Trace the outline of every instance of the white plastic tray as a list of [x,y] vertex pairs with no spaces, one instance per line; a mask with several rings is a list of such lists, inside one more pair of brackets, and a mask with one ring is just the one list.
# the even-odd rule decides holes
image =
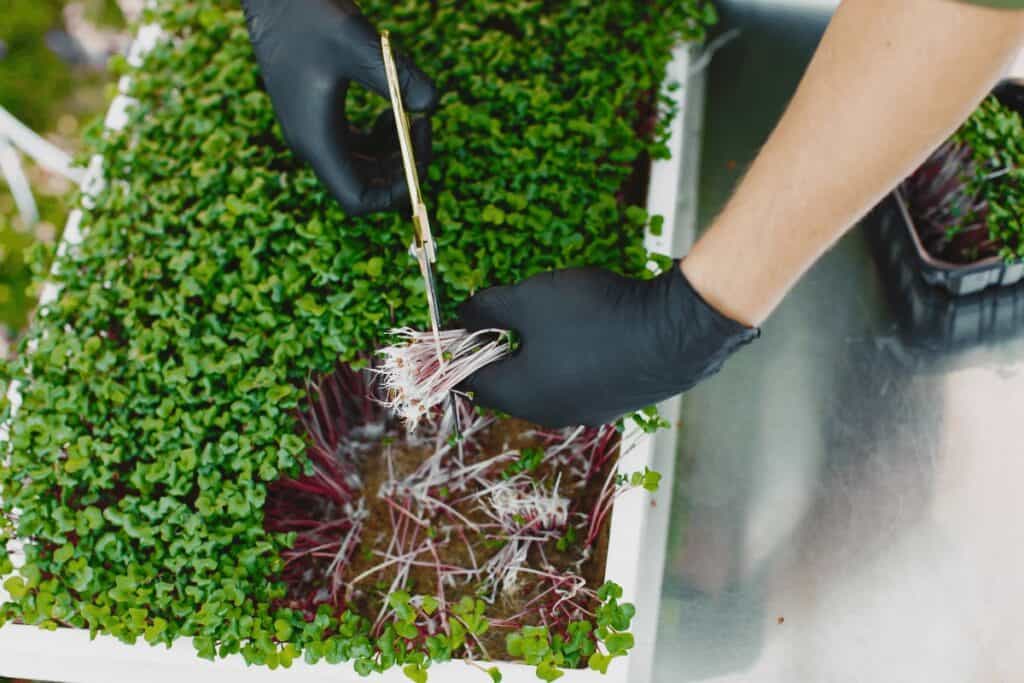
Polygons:
[[[154,647],[142,641],[132,646],[105,635],[90,641],[87,631],[75,629],[42,630],[31,626],[10,624],[0,629],[0,675],[53,681],[111,683],[206,681],[250,683],[263,680],[344,683],[366,680],[387,683],[407,683],[408,679],[397,669],[369,679],[358,677],[349,664],[312,666],[298,660],[287,670],[246,665],[239,655],[212,662],[198,658],[189,639],[178,639],[171,648]],[[632,630],[637,645],[628,657],[613,660],[605,677],[590,671],[566,671],[560,682],[646,683],[650,678],[676,452],[678,397],[660,406],[661,414],[673,424],[652,437],[632,428],[624,436],[620,470],[627,473],[649,467],[663,473],[660,489],[655,495],[635,490],[617,500],[612,513],[606,576],[622,586],[625,599],[638,607]],[[684,130],[691,48],[683,45],[675,50],[665,81],[682,86],[669,92],[680,112],[673,121],[669,143],[673,156],[652,164],[647,204],[648,212],[665,217],[661,235],[646,234],[644,243],[650,251],[673,255],[676,243],[681,173],[692,166],[697,150]],[[430,679],[438,683],[488,680],[485,674],[461,661],[431,666]],[[498,662],[505,683],[537,683],[533,667]],[[58,256],[82,239],[80,210],[71,213]],[[137,61],[161,36],[157,27],[143,28],[132,50],[131,61]],[[132,102],[122,94],[112,104],[105,123],[113,129],[126,124],[125,108]],[[102,168],[98,157],[90,164],[85,189],[103,187]],[[52,302],[59,292],[53,284],[43,289],[42,303]],[[17,405],[17,387],[13,386],[10,398]],[[6,424],[0,431],[0,441],[6,436]],[[0,603],[6,597],[0,587]]]

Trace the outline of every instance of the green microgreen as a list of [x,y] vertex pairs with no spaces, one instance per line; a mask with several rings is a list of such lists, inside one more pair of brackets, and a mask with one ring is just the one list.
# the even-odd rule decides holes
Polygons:
[[[289,608],[283,553],[293,547],[297,533],[268,530],[264,518],[270,483],[312,472],[298,418],[305,382],[347,360],[357,366],[393,326],[427,327],[422,279],[407,252],[412,227],[401,213],[348,217],[311,171],[288,150],[261,81],[237,0],[165,0],[146,15],[168,33],[137,69],[122,63],[137,102],[124,132],[89,130],[89,152],[102,156],[108,183],[84,211],[84,241],[66,250],[51,276],[48,253],[35,257],[35,273],[61,286],[60,298],[39,310],[8,378],[20,380],[22,400],[0,476],[0,576],[12,571],[3,543],[13,536],[24,542],[24,564],[2,584],[11,597],[0,609],[0,622],[18,620],[45,628],[69,627],[165,645],[189,636],[201,658],[241,655],[249,664],[287,668],[298,656],[309,662],[349,663],[362,675],[396,667],[421,682],[431,662],[466,656],[467,645],[490,628],[482,600],[456,601],[444,636],[423,628],[422,614],[442,607],[399,594],[390,604],[395,618],[379,630],[365,615],[320,604],[312,612]],[[555,268],[594,264],[638,276],[648,272],[640,225],[659,225],[634,205],[644,200],[631,184],[637,164],[665,156],[669,102],[655,95],[677,40],[700,40],[714,14],[705,0],[517,2],[360,2],[361,8],[435,80],[442,97],[434,118],[434,161],[422,182],[435,223],[445,318],[454,319],[458,304],[477,290]],[[547,681],[564,669],[628,651],[623,609],[605,601],[589,632],[531,634],[521,652]],[[369,123],[386,102],[354,87],[347,107],[356,125]],[[377,580],[366,586],[386,595],[391,584]]]
[[1019,112],[990,94],[968,119],[903,185],[917,231],[926,249],[932,254],[949,261],[964,263],[998,255],[1008,261],[1024,258],[1024,120]]
[[538,447],[528,447],[521,449],[515,461],[509,464],[502,475],[507,478],[520,473],[527,473],[532,472],[540,466],[543,460],[544,454],[544,450]]

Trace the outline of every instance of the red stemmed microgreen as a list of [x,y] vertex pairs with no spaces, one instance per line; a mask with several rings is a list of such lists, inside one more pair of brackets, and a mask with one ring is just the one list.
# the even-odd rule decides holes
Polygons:
[[902,185],[916,229],[926,250],[934,256],[956,263],[966,263],[998,255],[1008,260],[1024,257],[1024,126],[1019,113],[990,95],[953,136],[939,147]]

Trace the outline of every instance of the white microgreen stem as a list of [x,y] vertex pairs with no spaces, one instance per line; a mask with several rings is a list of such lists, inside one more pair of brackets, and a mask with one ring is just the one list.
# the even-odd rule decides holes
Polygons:
[[589,547],[595,543],[605,519],[612,509],[614,500],[626,492],[638,487],[630,483],[628,478],[620,483],[617,470],[611,470],[604,484],[596,502],[589,516],[588,531],[584,546]]
[[[408,518],[402,515],[396,519],[394,508],[389,508],[393,533],[387,551],[382,552],[374,550],[374,554],[380,555],[386,558],[383,562],[365,570],[348,582],[350,591],[354,586],[370,576],[396,564],[405,565],[425,550],[421,549],[410,552],[406,551]],[[397,573],[401,574],[403,569],[399,569]],[[393,548],[396,554],[392,554]]]
[[[385,597],[408,584],[409,573],[417,556],[427,551],[426,543],[416,547],[420,527],[412,526],[411,538],[408,546],[416,548],[403,557],[393,562],[398,568]],[[392,611],[386,599],[382,601],[380,610],[374,623],[373,631],[375,635],[379,634],[388,613]],[[400,524],[406,521],[404,517],[400,519]]]
[[490,601],[493,602],[496,598],[499,590],[513,596],[517,591],[517,579],[520,571],[526,563],[531,543],[527,542],[509,541],[485,564],[482,570],[485,577],[481,585],[491,588]]
[[467,538],[463,529],[460,526],[456,531],[466,547],[471,561],[474,572],[478,571],[479,566],[472,545]]
[[583,545],[590,546],[595,542],[605,515],[605,510],[610,508],[614,499],[616,491],[616,487],[614,483],[617,477],[617,471],[611,470],[607,477],[595,504],[589,516],[588,533]]
[[[556,597],[549,607],[549,612],[553,613],[564,604],[575,604],[576,597],[581,597],[592,600],[596,598],[596,592],[586,587],[586,581],[582,577],[572,574],[556,574],[552,572],[535,570],[528,568],[522,568],[522,573],[534,575],[545,581],[551,582],[549,586],[531,599],[524,605],[521,612],[502,621],[516,622],[528,614],[538,612],[543,616],[544,610],[540,608],[532,609],[551,597]],[[570,617],[577,617],[579,613],[566,615]]]
[[382,400],[413,431],[432,410],[447,400],[449,394],[462,382],[480,369],[507,356],[512,351],[508,333],[502,330],[482,330],[471,333],[463,329],[440,331],[441,359],[437,354],[436,340],[432,332],[421,332],[406,327],[392,330],[396,343],[380,350],[381,365],[375,369],[387,396]]
[[447,606],[443,584],[443,580],[445,575],[435,545],[431,539],[428,539],[428,544],[436,566],[437,578],[437,592],[438,606],[443,629],[446,634],[450,634],[446,612]]
[[[430,544],[425,541],[420,547],[408,553],[398,556],[390,555],[382,551],[374,550],[373,554],[386,560],[377,567],[383,567],[389,564],[400,563],[407,563],[411,566],[422,567],[439,567],[446,573],[472,573],[470,570],[453,565],[443,564],[438,565],[434,560],[416,560],[415,558],[427,553],[431,553]],[[443,547],[447,543],[441,542],[436,544],[436,547]]]
[[459,520],[469,528],[475,532],[480,533],[481,529],[478,525],[470,520],[459,512],[454,508],[435,498],[429,498],[429,503],[439,508],[449,515]]
[[[399,343],[381,352],[385,366],[372,371],[380,386],[367,384],[365,374],[344,370],[316,385],[302,419],[310,438],[311,475],[293,483],[293,494],[274,509],[301,537],[284,556],[292,582],[307,581],[327,564],[325,593],[339,607],[356,595],[384,597],[371,631],[379,636],[393,612],[386,596],[397,590],[408,590],[413,570],[428,569],[436,585],[437,611],[429,615],[421,611],[415,623],[421,635],[449,631],[453,620],[451,587],[466,584],[485,591],[480,598],[492,604],[509,596],[524,601],[519,613],[491,625],[545,624],[557,630],[573,619],[590,616],[596,596],[578,575],[622,485],[609,464],[619,452],[618,434],[611,426],[511,432],[503,445],[492,443],[497,432],[487,432],[498,418],[477,412],[464,397],[455,401],[461,420],[461,440],[452,439],[453,421],[445,400],[449,391],[471,373],[508,352],[508,342],[498,330],[472,334],[459,330],[442,332],[444,353],[439,363],[432,334],[400,329]],[[374,564],[349,580],[345,574],[367,528],[367,495],[383,499],[376,510],[391,527],[364,551]],[[585,540],[574,549],[580,560],[557,570],[548,560],[565,562],[564,551],[554,555],[551,543],[565,537],[571,523]],[[579,509],[562,491],[578,492],[606,473],[608,477],[590,510]],[[383,480],[373,492],[363,490],[362,471],[372,454],[377,452]],[[465,546],[465,562],[446,565],[444,547]],[[487,655],[482,643],[469,634],[462,656]],[[420,426],[418,433],[395,434],[395,416],[405,419],[409,428]],[[410,474],[406,469],[408,450],[426,455]],[[416,400],[418,408],[411,414],[401,412]],[[316,514],[303,508],[311,495]]]
[[524,487],[511,479],[494,483],[488,502],[490,510],[485,507],[485,511],[502,524],[505,530],[514,533],[524,526],[524,522],[535,522],[538,527],[545,529],[563,529],[568,519],[568,499],[558,494],[560,476],[550,491],[532,481],[528,481]]
[[350,560],[355,549],[363,527],[362,516],[353,525],[341,543],[328,569],[328,573],[331,577],[332,583],[332,593],[337,594],[343,586],[343,573]]
[[426,528],[430,528],[430,524],[428,521],[414,515],[407,509],[399,505],[389,497],[382,497],[383,500],[397,513],[405,516],[414,523]]

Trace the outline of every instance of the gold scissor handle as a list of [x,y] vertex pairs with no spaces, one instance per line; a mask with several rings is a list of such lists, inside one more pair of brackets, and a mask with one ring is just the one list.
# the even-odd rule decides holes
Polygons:
[[398,132],[399,144],[412,209],[416,246],[431,263],[436,262],[436,253],[428,216],[420,189],[417,168],[414,157],[409,122],[402,99],[397,68],[388,31],[383,31],[380,35],[383,58],[391,102]]

